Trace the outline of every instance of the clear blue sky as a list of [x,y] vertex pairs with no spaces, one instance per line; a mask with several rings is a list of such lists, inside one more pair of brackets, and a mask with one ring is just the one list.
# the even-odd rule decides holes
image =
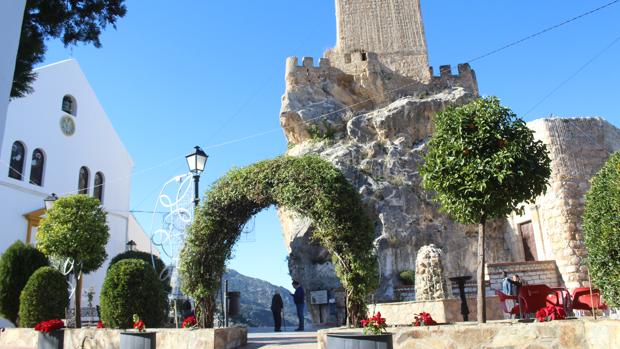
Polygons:
[[[172,2],[128,0],[128,15],[119,21],[117,30],[108,29],[102,37],[103,48],[79,47],[70,50],[50,41],[46,64],[71,57],[78,60],[121,138],[135,161],[131,205],[133,210],[151,210],[159,187],[171,176],[182,173],[186,168],[183,156],[197,144],[206,148],[210,158],[207,170],[202,179],[203,189],[234,166],[241,166],[282,154],[286,149],[286,141],[279,127],[280,100],[284,90],[285,60],[287,56],[318,56],[336,43],[334,0],[308,1],[273,0],[265,1],[180,1]],[[619,68],[620,42],[612,47],[532,111],[524,115],[620,35],[620,3],[602,11],[500,53],[474,63],[482,95],[495,95],[526,120],[549,116],[601,116],[620,127],[620,72]],[[433,66],[461,63],[603,4],[609,1],[523,0],[480,0],[474,1],[422,0],[430,60]],[[242,273],[286,286],[290,285],[285,260],[286,253],[274,209],[259,214],[256,220],[254,242],[240,243],[230,266]],[[208,147],[270,130],[269,134],[218,147]],[[147,229],[150,224],[150,215],[140,214],[139,218]]]

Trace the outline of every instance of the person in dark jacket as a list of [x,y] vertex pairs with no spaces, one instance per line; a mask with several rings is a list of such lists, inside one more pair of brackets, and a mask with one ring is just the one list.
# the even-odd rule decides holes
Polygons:
[[297,314],[299,322],[299,326],[295,331],[304,331],[304,317],[305,301],[305,297],[304,290],[300,283],[294,280],[292,284],[295,289],[295,293],[290,295],[294,298],[294,302],[296,306]]
[[283,301],[280,294],[277,291],[272,298],[271,307],[272,312],[274,320],[274,331],[277,332],[281,332],[282,318]]

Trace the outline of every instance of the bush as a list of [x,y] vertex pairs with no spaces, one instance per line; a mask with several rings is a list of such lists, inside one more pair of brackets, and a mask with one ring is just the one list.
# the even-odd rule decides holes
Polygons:
[[142,260],[136,259],[125,259],[113,264],[108,270],[101,292],[101,318],[106,327],[113,328],[131,328],[133,323],[132,316],[138,314],[147,327],[158,327],[162,324],[166,316],[166,309],[167,297],[160,281],[151,265]]
[[54,319],[61,319],[65,317],[65,310],[68,306],[69,296],[65,277],[56,269],[49,267],[41,267],[31,276],[23,290],[20,297],[19,320],[20,327],[34,327],[38,322]]
[[[118,262],[122,260],[131,259],[138,259],[144,261],[151,266],[153,265],[153,258],[155,265],[155,271],[158,278],[162,275],[162,271],[166,268],[165,264],[159,257],[146,252],[138,251],[126,251],[115,256],[110,262],[108,269]],[[170,283],[170,279],[169,277],[161,281],[163,289],[166,293],[170,293],[172,289]]]
[[31,245],[25,244],[21,241],[15,241],[4,253],[0,258],[0,315],[10,321],[16,326],[18,325],[19,301],[20,295],[24,287],[33,273],[41,267],[50,265],[46,256]]
[[585,236],[585,242],[588,252],[587,260],[590,274],[595,285],[600,288],[607,303],[614,307],[620,306],[620,219],[618,213],[620,209],[620,152],[613,154],[604,166],[591,181],[591,187],[586,196],[586,200],[583,224]]
[[415,271],[411,270],[405,270],[400,273],[399,276],[404,285],[411,286],[415,285]]

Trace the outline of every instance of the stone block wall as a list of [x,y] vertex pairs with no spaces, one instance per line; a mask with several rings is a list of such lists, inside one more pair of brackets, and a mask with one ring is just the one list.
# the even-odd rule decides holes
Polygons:
[[336,0],[337,34],[337,45],[336,50],[341,54],[349,54],[353,52],[374,52],[378,54],[383,62],[394,70],[404,75],[424,81],[428,80],[428,55],[420,5],[420,0]]
[[587,285],[588,279],[588,271],[584,259],[587,255],[581,223],[585,202],[585,195],[590,187],[590,180],[600,169],[612,153],[620,149],[620,130],[601,118],[552,118],[538,120],[528,123],[528,127],[535,131],[535,137],[547,145],[552,162],[552,172],[547,193],[537,199],[530,211],[536,213],[543,242],[537,241],[537,246],[542,244],[542,251],[537,251],[540,259],[555,260],[559,271],[566,287],[571,288]]
[[534,261],[530,262],[500,263],[487,264],[487,271],[491,289],[498,290],[502,289],[503,272],[507,272],[510,277],[515,274],[519,275],[523,283],[528,284],[544,284],[550,287],[559,287],[563,286],[561,279],[561,275],[559,275],[555,261]]
[[[461,313],[461,299],[452,298],[448,299],[429,301],[397,302],[398,303],[381,303],[374,306],[369,304],[369,313],[380,311],[389,326],[396,326],[411,325],[416,315],[422,312],[430,313],[434,320],[440,323],[447,323],[462,322],[463,320]],[[505,318],[498,297],[494,296],[487,296],[486,300],[487,316],[487,320],[500,320]],[[469,310],[469,319],[475,320],[477,316],[476,307],[476,298],[467,298],[467,302]]]
[[[394,349],[413,349],[444,348],[477,349],[616,349],[620,340],[620,320],[602,320],[580,319],[578,320],[555,321],[542,323],[523,323],[503,321],[484,324],[467,323],[454,325],[423,327],[413,327],[391,328],[390,331],[393,335]],[[319,331],[318,338],[320,349],[326,349],[326,335],[334,329]],[[342,332],[351,330],[342,328]]]
[[[150,329],[156,332],[157,349],[199,348],[210,349],[235,349],[247,343],[247,328],[242,327],[192,330],[182,329]],[[120,336],[121,330],[83,328],[81,329],[65,329],[64,348],[101,349],[120,349]],[[20,328],[6,329],[0,333],[0,348],[37,348],[38,333],[32,329]]]

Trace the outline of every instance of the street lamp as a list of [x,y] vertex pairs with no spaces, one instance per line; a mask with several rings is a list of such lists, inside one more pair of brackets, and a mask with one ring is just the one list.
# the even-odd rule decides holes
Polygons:
[[134,251],[137,244],[136,245],[135,241],[131,240],[128,242],[127,242],[126,246],[126,250],[129,251]]
[[51,210],[56,200],[58,200],[58,198],[55,193],[50,194],[52,195],[47,196],[44,200],[45,207],[46,211],[47,211]]
[[199,179],[201,174],[204,170],[207,162],[208,156],[199,146],[195,146],[194,152],[186,156],[186,159],[188,164],[189,170],[193,175],[195,186],[194,205],[198,206],[200,200],[199,197]]

